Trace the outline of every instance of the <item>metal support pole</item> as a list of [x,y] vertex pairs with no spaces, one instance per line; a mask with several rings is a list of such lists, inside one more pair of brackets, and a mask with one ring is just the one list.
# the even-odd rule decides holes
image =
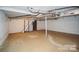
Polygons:
[[29,31],[29,19],[28,21],[28,33]]
[[24,34],[25,32],[25,18],[24,20]]
[[45,17],[45,37],[47,40],[47,17]]

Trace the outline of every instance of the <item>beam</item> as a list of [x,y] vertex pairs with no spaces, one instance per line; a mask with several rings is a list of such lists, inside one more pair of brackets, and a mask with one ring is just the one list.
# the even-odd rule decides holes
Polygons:
[[70,8],[79,8],[76,6],[67,6],[69,7],[65,7],[54,9],[55,10],[60,10]]

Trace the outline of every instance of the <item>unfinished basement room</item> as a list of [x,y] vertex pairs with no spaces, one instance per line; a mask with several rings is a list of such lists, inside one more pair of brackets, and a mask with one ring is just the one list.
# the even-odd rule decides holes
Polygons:
[[77,6],[0,6],[0,52],[78,52],[79,50],[79,7]]

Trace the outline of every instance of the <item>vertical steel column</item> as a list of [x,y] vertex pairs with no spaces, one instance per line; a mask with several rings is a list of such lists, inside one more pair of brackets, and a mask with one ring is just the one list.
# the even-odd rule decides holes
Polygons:
[[47,34],[47,17],[45,17],[45,36],[46,40],[48,35]]
[[29,23],[30,21],[28,19],[28,33],[29,31]]
[[25,18],[24,20],[24,34],[25,32]]

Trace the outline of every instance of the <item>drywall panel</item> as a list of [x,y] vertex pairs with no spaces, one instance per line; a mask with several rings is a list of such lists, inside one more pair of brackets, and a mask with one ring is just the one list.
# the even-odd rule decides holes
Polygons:
[[29,20],[29,27],[28,31],[33,31],[33,23],[32,25],[33,20]]
[[8,19],[4,12],[2,11],[0,11],[0,44],[1,46],[3,42],[4,42],[8,35]]
[[[9,33],[15,33],[20,32],[24,32],[24,19],[25,21],[25,31],[32,31],[33,29],[32,20],[31,20],[28,18],[12,18],[14,19],[10,19],[9,22]],[[29,21],[29,25],[28,24]],[[29,28],[27,27],[29,26]]]
[[29,19],[27,20],[25,20],[25,31],[33,31],[33,23],[32,25],[33,21],[34,20]]
[[48,20],[48,30],[55,31],[63,32],[68,33],[75,34],[79,34],[79,16],[72,16],[70,17],[63,17],[56,20]]
[[44,30],[45,28],[45,21],[37,21],[37,30]]
[[23,32],[24,30],[24,18],[13,18],[15,19],[10,19],[9,22],[9,33],[10,33]]
[[[48,20],[48,24],[47,24],[48,26],[48,30],[54,31],[65,32],[66,33],[79,34],[79,25],[78,27],[79,23],[79,16],[74,16],[70,17],[63,17],[56,20]],[[9,28],[9,32],[12,33],[21,32],[22,31],[23,33],[24,25],[24,18],[19,18],[21,19],[14,19],[10,20],[9,25],[10,25]],[[37,21],[37,30],[44,30],[45,28],[45,22],[43,21]],[[32,23],[31,23],[29,27],[29,30],[27,28],[26,31],[31,31],[33,30],[33,27]],[[28,19],[26,19],[25,23],[26,21],[26,25],[28,25]],[[31,21],[30,19],[29,23],[33,21]]]

